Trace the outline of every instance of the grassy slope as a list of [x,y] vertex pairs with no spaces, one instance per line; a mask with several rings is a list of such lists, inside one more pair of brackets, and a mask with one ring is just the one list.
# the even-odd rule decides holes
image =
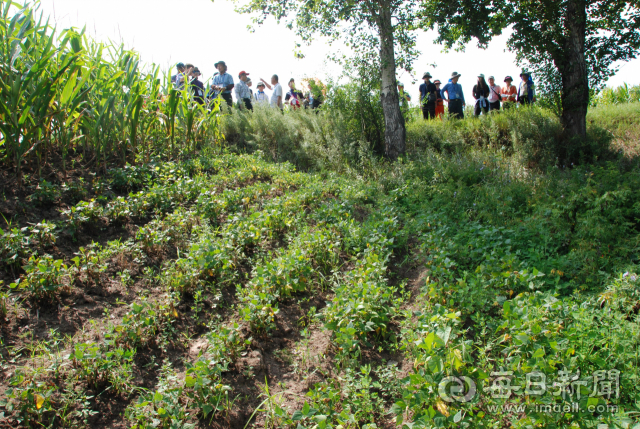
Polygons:
[[[461,146],[451,151],[434,151],[431,145],[417,146],[410,160],[390,165],[363,156],[361,169],[355,172],[343,162],[336,140],[322,139],[328,125],[314,115],[276,115],[286,146],[269,136],[266,112],[258,112],[259,126],[252,143],[267,152],[289,149],[307,165],[327,145],[322,160],[328,168],[336,164],[344,175],[309,176],[275,169],[265,184],[252,182],[255,171],[272,171],[262,160],[224,158],[233,172],[214,183],[210,173],[180,171],[176,179],[172,165],[152,181],[167,180],[153,192],[162,219],[152,222],[150,216],[119,214],[117,204],[97,214],[98,228],[106,218],[107,231],[120,228],[133,244],[107,257],[108,269],[94,280],[80,276],[71,291],[62,298],[64,306],[37,313],[37,303],[28,300],[11,306],[3,334],[6,379],[2,387],[12,387],[26,395],[13,403],[23,404],[32,420],[47,421],[61,404],[82,400],[69,411],[103,410],[87,420],[92,427],[124,427],[124,407],[128,405],[139,423],[159,414],[148,404],[133,408],[140,395],[117,395],[104,389],[111,381],[89,387],[77,364],[62,358],[76,344],[91,341],[100,327],[128,320],[132,302],[167,299],[180,313],[165,312],[157,340],[150,334],[147,345],[138,345],[132,367],[137,378],[127,381],[160,393],[173,414],[200,427],[241,427],[264,398],[256,427],[364,427],[365,423],[394,428],[389,416],[415,427],[531,427],[584,427],[613,422],[624,425],[636,418],[639,340],[637,266],[640,177],[635,162],[617,162],[536,172],[494,144],[492,150],[481,143],[487,136],[508,141],[505,118],[497,118],[486,131],[481,118],[462,123],[447,139]],[[199,350],[220,354],[230,369],[210,374],[241,395],[212,421],[193,417],[206,403],[185,380],[185,366],[198,362]],[[491,395],[491,373],[503,369],[511,372],[515,384],[525,383],[532,370],[543,374],[549,386],[558,381],[563,369],[585,381],[581,402],[575,397],[521,395],[502,400]],[[637,106],[623,106],[618,112],[608,107],[592,110],[590,120],[614,133],[636,133]],[[481,391],[471,402],[446,402],[437,388],[448,376],[469,376]],[[594,389],[594,370],[620,370],[620,397],[586,399]],[[572,413],[541,413],[535,406],[574,402],[583,407],[612,404],[622,408]],[[272,236],[269,229],[283,221],[261,215],[282,210],[268,202],[276,197],[294,205],[292,222],[282,224],[285,231]],[[80,302],[82,330],[76,324],[65,341],[46,333],[79,312],[70,308]],[[324,239],[339,243],[338,259],[304,243]],[[56,257],[71,259],[78,246],[64,231],[66,246]],[[105,243],[104,229],[82,227],[87,236]],[[304,183],[318,188],[323,198],[302,192],[294,193]],[[30,202],[25,200],[15,221],[24,226]],[[61,372],[77,390],[74,397],[57,378]],[[494,410],[502,404],[531,406],[525,410]],[[82,425],[82,415],[65,414],[71,426]],[[38,411],[35,394],[46,394],[45,411]],[[30,385],[11,376],[20,366]],[[133,286],[116,271],[126,268],[133,277]],[[274,295],[270,278],[286,287]],[[542,114],[535,117],[554,128],[553,119]],[[24,336],[24,326],[37,327],[32,338]],[[211,255],[213,261],[201,266],[198,255]],[[219,253],[234,264],[215,265]],[[128,175],[105,178],[110,187]],[[170,201],[188,205],[190,212],[179,211]],[[264,237],[245,232],[245,226],[263,231]],[[209,219],[219,220],[220,229],[208,229]],[[176,194],[168,199],[162,197],[165,186]],[[341,266],[330,275],[319,268]],[[101,318],[103,308],[116,319]],[[200,187],[207,190],[207,197],[197,197]],[[223,330],[239,321],[241,329]],[[146,254],[139,263],[131,255]],[[204,300],[195,298],[202,287]],[[270,325],[269,337],[261,330]]]

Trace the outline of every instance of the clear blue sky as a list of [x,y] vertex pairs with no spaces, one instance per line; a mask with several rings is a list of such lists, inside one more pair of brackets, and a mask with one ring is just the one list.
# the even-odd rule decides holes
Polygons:
[[[334,63],[324,64],[327,54],[338,48],[320,40],[308,47],[303,47],[304,59],[294,59],[293,51],[296,40],[292,31],[278,25],[272,20],[252,33],[247,30],[252,17],[235,13],[233,2],[226,0],[99,0],[41,0],[43,13],[50,15],[60,28],[87,26],[88,33],[99,40],[121,40],[129,47],[141,53],[143,61],[156,63],[168,69],[178,61],[195,63],[203,73],[204,81],[215,72],[213,65],[219,60],[225,60],[235,80],[239,71],[246,70],[256,82],[261,76],[267,80],[274,73],[279,75],[282,82],[292,78],[338,76],[340,71]],[[513,54],[505,51],[506,35],[493,40],[486,51],[471,45],[463,52],[441,53],[442,48],[432,43],[434,33],[421,33],[418,46],[423,53],[414,65],[416,77],[400,72],[399,77],[415,100],[420,82],[412,84],[413,78],[419,79],[426,70],[445,82],[454,70],[462,74],[461,81],[468,101],[472,99],[470,93],[478,73],[495,76],[500,85],[506,75],[519,75]],[[640,83],[637,71],[640,67],[640,59],[624,64],[618,74],[608,81],[609,86]],[[431,62],[436,64],[436,69],[426,66]]]

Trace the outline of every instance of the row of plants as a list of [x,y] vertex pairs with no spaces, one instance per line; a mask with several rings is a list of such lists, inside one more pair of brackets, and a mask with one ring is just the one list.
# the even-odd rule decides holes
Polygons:
[[254,181],[269,180],[272,173],[279,169],[264,165],[254,166],[250,168],[243,166],[225,171],[212,176],[206,175],[200,175],[192,177],[187,176],[173,180],[157,183],[147,189],[132,193],[125,197],[119,196],[114,199],[105,201],[101,200],[82,201],[62,213],[68,220],[68,227],[73,231],[79,229],[84,223],[93,222],[103,218],[111,222],[119,222],[131,217],[144,217],[151,213],[160,214],[172,211],[179,206],[190,206],[203,194],[213,194],[232,186],[240,187]]

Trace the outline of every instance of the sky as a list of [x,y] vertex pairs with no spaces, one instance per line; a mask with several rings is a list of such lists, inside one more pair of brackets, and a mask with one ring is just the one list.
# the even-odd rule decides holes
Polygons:
[[[246,28],[252,24],[251,16],[237,13],[231,0],[66,0],[41,0],[41,9],[59,28],[86,27],[89,35],[100,41],[122,41],[126,46],[140,52],[143,63],[157,63],[164,69],[172,68],[177,62],[192,63],[200,69],[203,75],[201,79],[205,81],[215,73],[214,64],[223,59],[236,82],[239,71],[247,71],[256,85],[261,77],[269,82],[271,75],[278,74],[281,82],[286,83],[292,76],[297,82],[306,77],[338,77],[340,70],[336,64],[325,61],[328,55],[342,46],[330,45],[325,40],[317,40],[310,46],[301,48],[306,57],[300,60],[294,57],[295,37],[292,31],[277,23],[272,19],[252,32]],[[473,100],[471,90],[479,73],[495,76],[499,86],[507,75],[511,75],[518,81],[519,70],[515,64],[515,55],[505,50],[507,34],[494,39],[485,50],[469,45],[464,52],[442,52],[442,46],[433,44],[434,32],[426,32],[418,35],[418,48],[423,52],[414,64],[415,76],[399,71],[398,78],[416,102],[421,77],[426,70],[445,84],[453,71],[459,72],[467,101]],[[631,71],[640,69],[640,58],[623,65],[618,73],[607,82],[609,86],[640,83],[640,77]],[[427,65],[435,63],[435,68]]]

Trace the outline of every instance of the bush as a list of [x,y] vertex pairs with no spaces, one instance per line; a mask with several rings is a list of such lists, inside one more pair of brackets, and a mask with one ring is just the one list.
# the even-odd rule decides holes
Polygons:
[[348,125],[338,112],[301,110],[282,112],[281,111],[257,105],[252,113],[246,110],[235,109],[223,120],[223,132],[227,141],[240,150],[254,151],[259,149],[272,161],[280,162],[289,161],[302,170],[327,168],[342,171],[347,163],[356,163],[362,153],[368,151],[369,147],[364,141],[358,140],[349,132]]
[[501,150],[508,154],[512,154],[519,163],[530,168],[544,169],[551,166],[582,162],[592,162],[596,160],[611,159],[613,155],[609,148],[612,138],[611,133],[594,124],[589,125],[587,138],[583,140],[576,140],[568,144],[562,140],[562,127],[558,118],[548,110],[536,106],[512,109],[495,114],[462,120],[426,121],[416,121],[407,125],[407,148],[411,154],[431,148],[439,152],[454,153],[473,148],[491,148]]

